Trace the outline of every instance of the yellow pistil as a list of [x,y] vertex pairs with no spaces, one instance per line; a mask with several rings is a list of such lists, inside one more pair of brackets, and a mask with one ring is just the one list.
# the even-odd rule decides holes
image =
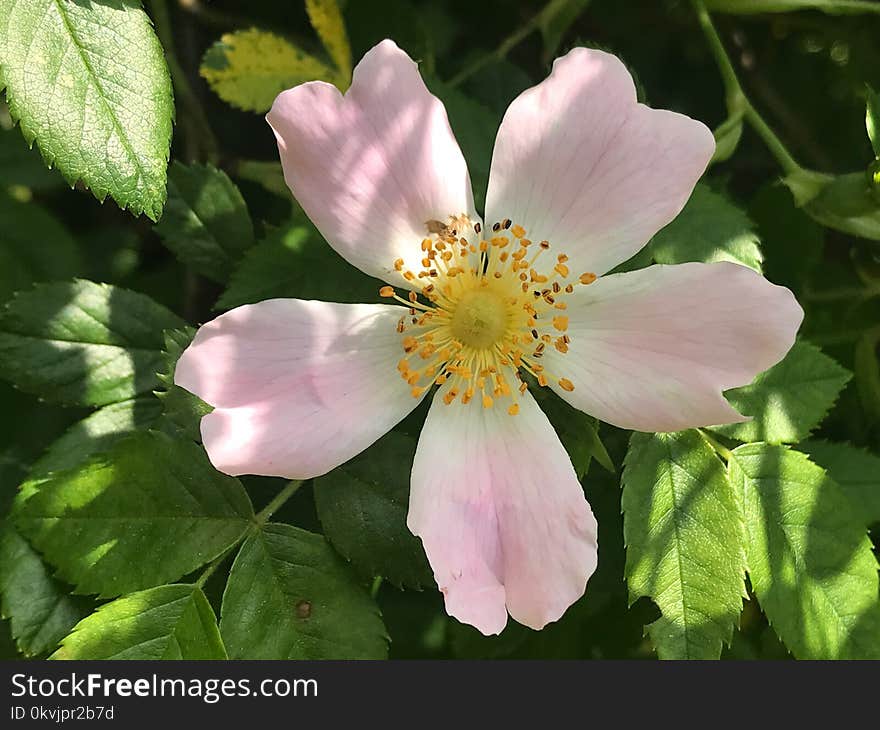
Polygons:
[[567,392],[575,388],[570,380],[551,374],[540,361],[546,352],[554,351],[563,355],[569,351],[568,317],[557,313],[568,308],[563,299],[573,292],[576,284],[590,285],[597,277],[589,271],[572,277],[565,253],[543,263],[552,244],[543,239],[535,246],[522,226],[506,218],[485,230],[464,214],[450,217],[445,223],[435,220],[426,222],[427,235],[420,244],[422,270],[413,273],[400,258],[393,262],[394,269],[420,291],[409,291],[404,299],[390,285],[380,288],[381,297],[394,298],[409,310],[397,323],[404,355],[396,367],[415,397],[421,397],[432,384],[447,386],[442,400],[448,405],[458,402],[466,405],[476,398],[485,410],[494,407],[500,399],[509,401],[504,405],[509,415],[519,414],[519,397],[528,389],[521,372],[529,373],[542,387],[554,383]]

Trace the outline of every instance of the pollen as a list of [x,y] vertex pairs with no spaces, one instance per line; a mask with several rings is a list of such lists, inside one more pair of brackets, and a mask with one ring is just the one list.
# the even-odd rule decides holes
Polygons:
[[570,318],[557,312],[568,309],[564,300],[579,285],[591,284],[597,277],[588,272],[572,278],[566,253],[548,254],[552,244],[544,239],[534,246],[523,226],[506,217],[485,228],[464,214],[451,216],[444,222],[433,220],[426,222],[425,237],[414,242],[422,269],[412,272],[400,258],[393,261],[394,270],[402,275],[410,290],[400,296],[391,285],[378,290],[382,298],[394,298],[409,310],[396,324],[404,356],[397,364],[398,375],[409,385],[413,397],[420,398],[432,385],[440,385],[444,404],[453,407],[474,403],[485,409],[501,406],[512,417],[520,412],[519,400],[528,388],[529,379],[542,388],[555,382],[565,391],[575,390],[571,381],[551,371],[564,366],[571,339],[567,333]]

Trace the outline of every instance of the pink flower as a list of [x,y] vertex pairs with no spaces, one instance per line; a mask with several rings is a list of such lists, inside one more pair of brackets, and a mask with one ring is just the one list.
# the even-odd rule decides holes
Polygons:
[[390,284],[380,291],[395,304],[340,304],[282,298],[239,307],[203,326],[177,365],[176,382],[216,407],[201,423],[204,445],[216,469],[234,475],[249,473],[305,479],[324,474],[367,448],[432,393],[412,472],[408,527],[421,538],[450,614],[488,634],[501,632],[509,615],[536,630],[557,619],[581,596],[597,562],[597,524],[566,452],[520,376],[526,373],[581,410],[625,429],[667,431],[746,420],[727,403],[721,391],[747,383],[782,358],[792,345],[803,314],[791,292],[734,263],[691,263],[602,276],[634,254],[679,213],[714,152],[714,137],[704,125],[685,116],[638,104],[632,79],[617,57],[579,47],[556,61],[550,76],[510,104],[495,141],[484,225],[474,207],[468,171],[441,102],[428,92],[413,61],[391,41],[384,41],[364,56],[344,97],[329,83],[310,82],[281,93],[269,114],[290,190],[332,247],[361,270]]

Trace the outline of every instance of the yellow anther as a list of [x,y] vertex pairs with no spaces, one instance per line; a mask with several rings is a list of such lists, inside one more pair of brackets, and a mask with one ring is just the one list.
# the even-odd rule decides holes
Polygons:
[[590,272],[586,272],[580,275],[579,280],[581,284],[588,285],[594,282],[597,278],[596,274]]
[[519,404],[517,403],[513,403],[508,409],[508,414],[512,416],[518,415],[519,411]]
[[569,320],[567,316],[560,315],[553,317],[552,322],[553,326],[556,330],[564,332],[568,329]]
[[382,286],[379,291],[380,296],[388,298],[394,297],[395,293],[393,287],[389,286]]
[[521,226],[515,223],[510,230],[512,235],[519,239],[523,238],[526,234],[525,229]]
[[563,263],[557,263],[553,269],[558,273],[564,278],[568,277],[570,272],[568,267]]
[[573,391],[574,387],[573,383],[569,380],[565,378],[561,378],[558,382],[560,386],[565,390],[569,392]]
[[488,409],[493,406],[494,402],[491,396],[487,395],[483,395],[482,402],[483,408]]

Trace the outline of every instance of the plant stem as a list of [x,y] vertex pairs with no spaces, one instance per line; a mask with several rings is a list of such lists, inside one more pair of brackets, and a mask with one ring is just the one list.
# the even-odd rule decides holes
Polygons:
[[191,131],[195,148],[201,148],[207,161],[216,163],[218,156],[218,144],[208,121],[207,116],[185,73],[176,55],[168,8],[165,0],[151,0],[152,16],[158,38],[163,46],[167,63],[176,95],[180,102]]
[[255,518],[256,527],[258,528],[265,524],[277,510],[286,503],[296,492],[302,485],[304,481],[292,481],[276,495],[265,508],[258,513]]
[[718,12],[738,14],[780,13],[808,9],[817,10],[832,15],[848,15],[864,13],[875,14],[880,14],[880,4],[874,1],[862,0],[740,0],[734,2],[728,0],[716,0],[710,3],[710,7]]
[[202,588],[220,565],[225,561],[229,554],[245,540],[260,529],[271,517],[282,506],[291,498],[302,485],[303,481],[292,481],[273,498],[267,506],[256,515],[253,523],[240,537],[235,543],[228,548],[219,556],[209,564],[196,581],[198,587]]
[[566,3],[562,0],[550,0],[545,7],[531,18],[527,22],[504,39],[495,50],[481,56],[464,68],[449,81],[449,85],[455,87],[493,61],[504,59],[510,51],[544,23],[549,21],[564,8]]
[[732,458],[732,452],[708,433],[705,429],[699,428],[698,431],[704,439],[723,460],[727,462]]
[[206,583],[216,570],[226,559],[229,555],[245,538],[249,534],[249,530],[233,545],[226,549],[225,551],[209,564],[196,581],[196,585],[200,588],[203,588]]
[[799,173],[808,173],[796,161],[779,138],[773,131],[753,105],[744,92],[730,58],[718,34],[702,0],[692,0],[697,17],[718,66],[725,89],[728,109],[731,116],[742,113],[746,120],[763,140],[786,174]]

